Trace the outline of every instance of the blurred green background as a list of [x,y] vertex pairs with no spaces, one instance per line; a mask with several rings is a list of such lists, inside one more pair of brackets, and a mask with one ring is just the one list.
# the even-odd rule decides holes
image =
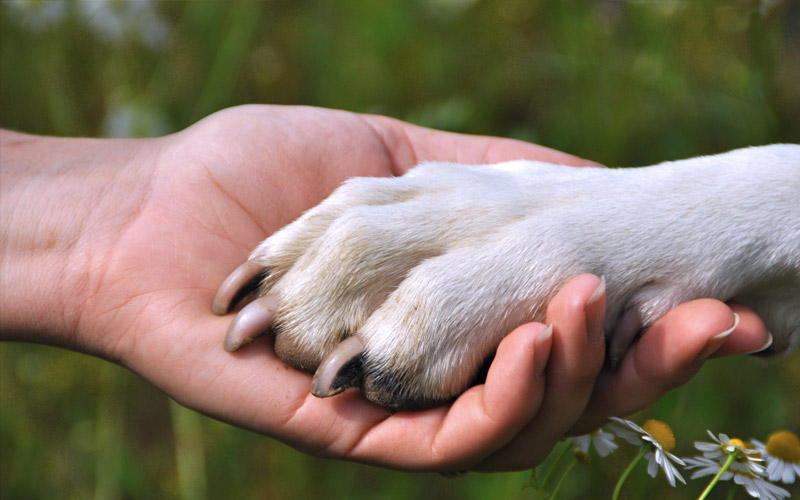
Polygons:
[[[385,114],[419,124],[462,132],[507,136],[532,141],[611,165],[636,165],[772,142],[800,142],[800,5],[795,1],[636,1],[434,0],[229,2],[224,0],[159,2],[110,0],[2,0],[0,15],[0,126],[29,132],[60,135],[145,136],[174,132],[217,110],[242,103],[304,104]],[[445,479],[433,474],[409,474],[307,457],[279,443],[208,419],[178,406],[153,387],[122,368],[85,356],[48,347],[4,343],[0,348],[0,499],[120,498],[419,499],[495,499],[535,498],[527,472]],[[637,417],[661,417],[675,428],[679,455],[692,455],[692,441],[705,438],[704,429],[763,440],[774,429],[800,430],[800,356],[773,365],[746,358],[710,362],[699,376]],[[607,498],[633,450],[623,450],[612,457],[575,470],[558,498]],[[651,480],[639,469],[626,489],[627,498],[696,498],[705,481],[672,491],[662,479]]]

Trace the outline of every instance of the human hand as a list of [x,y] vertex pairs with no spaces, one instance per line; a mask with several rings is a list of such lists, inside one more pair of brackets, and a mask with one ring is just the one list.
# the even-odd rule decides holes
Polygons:
[[718,346],[717,356],[758,350],[768,336],[755,313],[732,305],[742,320],[727,338],[712,340],[734,323],[730,307],[717,301],[702,300],[682,305],[657,322],[629,352],[617,373],[602,372],[603,341],[589,342],[587,332],[603,321],[600,301],[583,310],[599,283],[597,276],[579,276],[551,301],[547,321],[555,327],[548,338],[543,324],[521,325],[502,342],[485,384],[470,389],[451,405],[422,412],[389,414],[352,391],[323,401],[309,395],[311,375],[288,368],[275,357],[270,339],[257,341],[235,355],[222,350],[222,337],[231,318],[211,315],[210,304],[218,285],[258,242],[317,203],[348,177],[400,175],[421,160],[485,163],[524,158],[578,165],[586,163],[561,153],[514,141],[462,136],[427,130],[386,118],[310,108],[251,106],[222,111],[177,134],[158,139],[111,141],[52,139],[47,154],[22,157],[20,170],[4,150],[3,183],[11,190],[2,197],[3,226],[2,338],[48,342],[107,357],[135,370],[184,405],[218,418],[274,437],[311,454],[354,460],[407,470],[522,469],[537,465],[564,434],[592,429],[611,414],[622,415],[640,409],[692,376],[703,362],[697,358]]

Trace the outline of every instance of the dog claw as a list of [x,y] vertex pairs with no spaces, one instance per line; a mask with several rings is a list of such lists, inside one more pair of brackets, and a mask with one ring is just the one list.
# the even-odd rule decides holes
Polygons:
[[312,395],[322,398],[333,396],[358,383],[362,374],[362,359],[365,348],[363,341],[358,335],[354,335],[342,341],[322,362],[317,369],[312,382]]
[[611,370],[615,371],[619,368],[626,353],[642,331],[642,320],[639,312],[634,309],[627,309],[617,322],[613,335],[610,340],[608,348],[608,363]]
[[254,301],[246,306],[236,315],[227,332],[224,343],[225,350],[232,352],[237,350],[243,345],[266,333],[273,324],[278,306],[278,297],[275,295],[267,295]]
[[230,312],[233,307],[243,298],[258,287],[263,279],[268,269],[264,266],[248,261],[241,265],[228,276],[218,290],[212,305],[212,310],[215,315],[224,315]]

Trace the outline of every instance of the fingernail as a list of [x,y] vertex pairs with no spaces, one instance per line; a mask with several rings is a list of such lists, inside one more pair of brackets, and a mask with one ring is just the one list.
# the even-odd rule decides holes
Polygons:
[[601,282],[588,300],[584,308],[587,333],[590,344],[597,344],[603,341],[603,322],[605,313],[606,301],[606,286],[605,277],[601,275]]
[[761,352],[767,349],[772,345],[773,341],[773,337],[771,333],[767,332],[767,339],[765,343],[759,348],[749,352],[746,354],[753,354]]
[[733,325],[730,329],[724,331],[709,339],[703,349],[698,355],[695,360],[697,362],[701,362],[706,360],[718,350],[722,346],[729,335],[737,328],[740,319],[738,314],[733,313],[734,320]]
[[545,353],[542,351],[541,346],[552,337],[553,331],[553,324],[551,323],[546,329],[542,331],[536,339],[534,345],[534,368],[536,376],[540,378],[543,376],[549,357],[550,345],[549,343]]

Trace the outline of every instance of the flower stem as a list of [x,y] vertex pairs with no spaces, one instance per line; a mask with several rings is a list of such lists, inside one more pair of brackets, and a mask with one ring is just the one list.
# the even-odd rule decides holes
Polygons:
[[737,457],[732,453],[728,456],[726,461],[705,489],[698,498],[698,500],[705,500],[711,490],[716,484],[720,479],[724,473],[728,470]]
[[561,461],[562,461],[568,451],[569,452],[572,448],[572,443],[571,439],[566,441],[566,446],[563,448],[540,484],[542,492],[546,491],[546,486],[551,477]]
[[727,500],[733,500],[735,496],[736,492],[736,487],[735,483],[731,482],[728,493]]
[[648,450],[648,446],[642,446],[641,450],[637,455],[632,461],[620,477],[617,483],[612,496],[612,500],[618,500],[619,494],[625,481],[630,474],[633,469],[644,456]]
[[561,486],[566,478],[571,472],[578,463],[577,459],[573,458],[572,462],[570,464],[562,475],[557,484],[553,492],[548,498],[548,500],[555,500],[558,492]]

